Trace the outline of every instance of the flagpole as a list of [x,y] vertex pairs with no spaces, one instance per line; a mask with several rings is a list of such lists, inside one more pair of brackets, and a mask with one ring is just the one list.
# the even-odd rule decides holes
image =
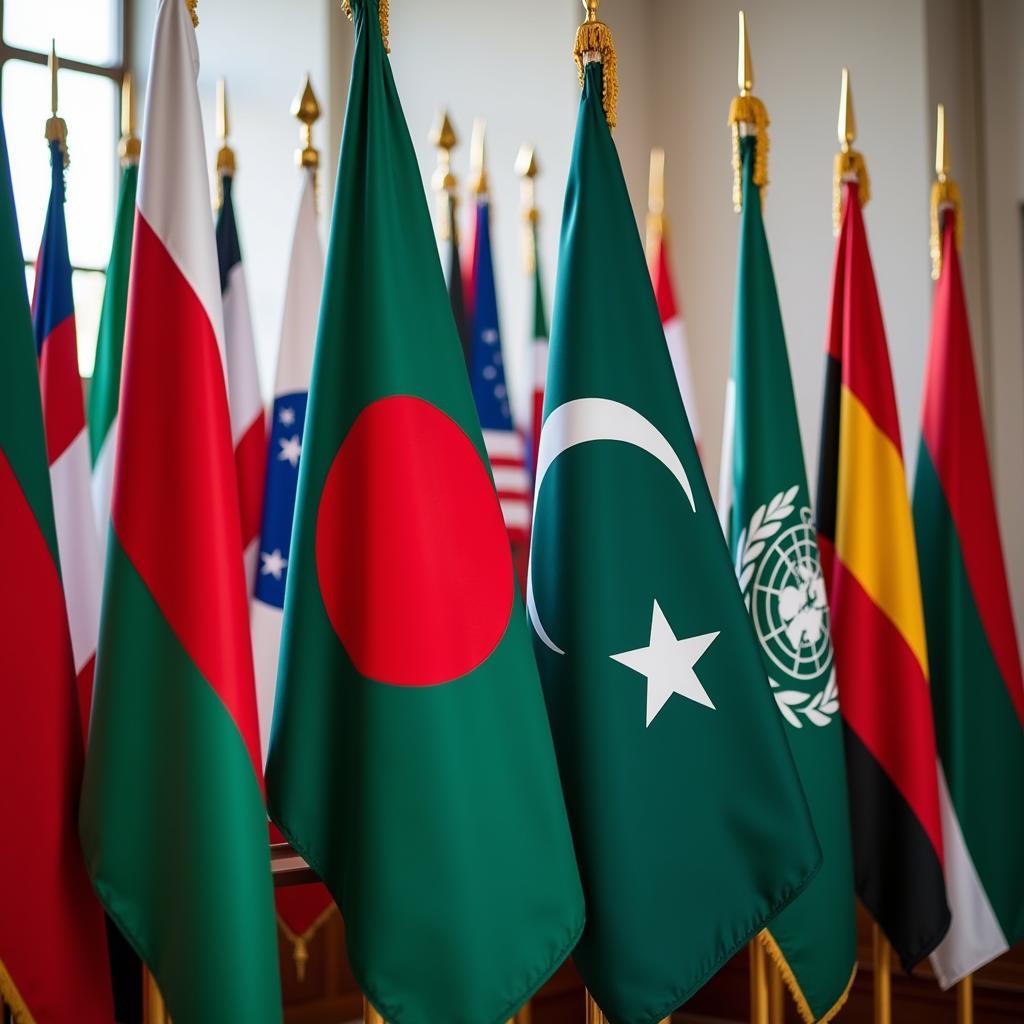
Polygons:
[[163,998],[153,976],[148,967],[143,966],[143,1016],[144,1024],[171,1024],[171,1020],[167,1012]]
[[756,938],[749,943],[750,969],[750,1016],[751,1024],[769,1024],[769,999],[767,973],[767,960],[764,948],[760,941]]
[[372,1005],[364,996],[364,1009],[363,1018],[364,1024],[385,1024],[384,1018]]
[[974,983],[973,974],[967,974],[960,982],[957,987],[957,1001],[956,1018],[957,1024],[974,1024]]
[[769,990],[769,1016],[770,1024],[784,1024],[785,1018],[783,983],[782,975],[777,965],[773,961],[769,966],[768,978]]
[[891,1024],[891,946],[879,926],[876,922],[873,926],[874,999],[874,1024]]

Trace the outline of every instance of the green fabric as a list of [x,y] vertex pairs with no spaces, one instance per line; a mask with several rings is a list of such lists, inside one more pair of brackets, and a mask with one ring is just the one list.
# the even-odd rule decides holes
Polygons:
[[6,384],[3,400],[0,404],[0,450],[9,462],[45,538],[55,564],[59,563],[43,424],[36,349],[26,286],[25,271],[11,180],[6,136],[0,121],[0,277],[0,312],[4,322],[3,341],[0,345],[0,376]]
[[108,265],[98,335],[94,373],[89,391],[88,414],[91,456],[94,466],[117,414],[127,305],[129,273],[133,236],[138,173],[138,165],[129,165],[122,172],[111,253]]
[[[732,463],[723,470],[731,477],[732,497],[726,531],[743,592],[754,617],[764,660],[824,854],[824,865],[812,885],[771,923],[769,930],[791,970],[811,1020],[821,1020],[842,1000],[856,964],[856,921],[842,727],[835,687],[826,593],[822,579],[785,337],[762,215],[760,190],[751,181],[756,139],[742,140],[743,200],[740,226],[731,384],[734,398]],[[788,630],[771,636],[780,625]]]
[[186,1024],[281,1024],[281,998],[278,971],[265,969],[278,961],[272,892],[269,886],[266,819],[261,791],[248,752],[227,709],[184,651],[112,530],[109,549],[91,729],[80,813],[80,831],[89,872],[108,913],[152,971],[174,1020]]
[[[644,1024],[660,1020],[695,991],[808,883],[822,859],[809,816],[679,396],[625,182],[602,107],[602,68],[594,62],[587,68],[566,195],[551,343],[532,555],[535,641],[587,899],[587,925],[574,957],[585,981],[612,1024]],[[715,710],[676,692],[645,725],[651,686],[642,674],[613,658],[648,646],[656,604],[679,640],[718,633],[693,669]],[[669,465],[678,459],[691,485],[695,510]],[[595,435],[564,450],[566,431]],[[678,671],[662,678],[679,681],[688,665],[666,658]],[[557,653],[542,640],[538,626],[561,651]]]
[[[376,2],[354,0],[356,41],[303,450],[287,587],[280,673],[267,773],[271,816],[326,883],[344,915],[350,962],[361,988],[390,1024],[497,1024],[506,1020],[567,956],[582,929],[582,897],[548,724],[523,614],[517,602],[504,635],[489,658],[462,678],[430,687],[388,685],[360,676],[331,626],[319,586],[316,553],[318,513],[327,473],[358,414],[379,398],[396,395],[416,396],[441,411],[468,437],[485,466],[486,455],[440,267],[416,159],[378,26]],[[417,518],[417,489],[410,483],[407,515]]]
[[533,339],[548,339],[548,330],[540,263],[539,239],[536,225],[532,227],[533,235],[534,267],[534,314]]
[[921,573],[937,744],[953,805],[974,866],[1009,946],[1024,938],[1024,876],[1020,869],[1019,853],[1024,845],[1024,733],[989,644],[968,579],[956,527],[926,444],[920,446],[914,487],[913,508],[917,542],[921,557]]

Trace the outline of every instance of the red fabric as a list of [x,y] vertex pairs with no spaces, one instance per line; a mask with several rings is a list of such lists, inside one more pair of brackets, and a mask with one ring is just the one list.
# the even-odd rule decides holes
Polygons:
[[40,380],[47,447],[48,462],[52,465],[85,427],[84,399],[78,366],[75,319],[73,315],[64,320],[49,334],[42,347],[40,355]]
[[955,216],[950,212],[945,215],[942,272],[935,293],[922,422],[922,434],[954,521],[974,601],[996,662],[1022,725],[1024,721],[1024,686],[991,479],[958,254],[955,242]]
[[215,334],[203,305],[154,231],[139,211],[136,216],[126,327],[112,519],[118,539],[192,661],[223,702],[247,746],[256,775],[263,782],[235,468],[224,372]]
[[95,664],[95,653],[88,660],[76,677],[76,687],[78,698],[83,737],[87,743],[89,723],[91,712]]
[[338,450],[324,484],[317,513],[315,550],[319,585],[327,617],[357,670],[367,678],[400,686],[426,686],[444,683],[468,673],[486,661],[504,636],[514,599],[513,565],[504,522],[487,467],[469,438],[451,418],[421,398],[394,395],[374,401],[359,414]]
[[241,536],[243,550],[260,535],[267,453],[266,417],[261,412],[243,435],[235,449],[234,456],[239,495],[241,523]]
[[[312,927],[323,913],[334,903],[326,887],[319,882],[295,886],[284,886],[275,888],[275,901],[277,914],[294,935],[301,937]],[[274,824],[269,823],[271,844],[286,842],[284,836]]]
[[657,250],[651,263],[651,275],[661,321],[664,325],[678,315],[678,310],[673,288],[664,239],[658,239]]
[[943,850],[936,771],[937,755],[933,728],[929,683],[911,649],[890,620],[879,609],[839,559],[834,560],[831,599],[832,622],[831,629],[842,716],[882,767],[914,812],[928,836],[941,865]]
[[897,410],[885,331],[856,184],[847,182],[841,231],[837,247],[829,320],[830,332],[828,351],[842,362],[842,382],[863,404],[881,430],[886,433],[898,450],[902,451]]
[[0,532],[7,542],[4,571],[0,575],[0,617],[6,636],[0,674],[0,817],[4,838],[0,851],[0,957],[37,1024],[112,1024],[113,1010],[103,913],[91,887],[78,839],[77,814],[83,764],[83,748],[73,662],[62,587],[51,552],[5,455],[0,451]]

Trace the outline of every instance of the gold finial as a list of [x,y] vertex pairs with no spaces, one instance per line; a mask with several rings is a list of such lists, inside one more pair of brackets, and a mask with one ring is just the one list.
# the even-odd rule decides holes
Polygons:
[[618,90],[617,57],[611,32],[608,26],[598,20],[599,0],[582,0],[586,15],[584,23],[578,29],[574,46],[574,58],[576,62],[581,88],[585,80],[585,66],[594,61],[602,63],[603,94],[601,99],[609,128],[616,126]]
[[57,142],[63,157],[63,164],[65,168],[69,166],[69,156],[67,144],[67,125],[63,118],[58,116],[58,79],[59,63],[55,48],[55,40],[51,40],[51,50],[48,60],[48,64],[51,80],[51,115],[48,119],[45,126],[45,137],[48,142]]
[[939,103],[937,109],[936,144],[936,180],[932,185],[930,203],[930,251],[932,263],[932,278],[937,281],[940,276],[943,262],[943,210],[949,210],[955,218],[954,227],[954,239],[958,252],[962,244],[961,196],[957,183],[949,177],[948,141],[946,132],[944,104]]
[[856,182],[858,186],[858,198],[862,207],[870,201],[870,182],[863,156],[853,146],[857,133],[849,71],[845,66],[842,71],[840,104],[837,129],[840,152],[835,156],[833,183],[833,233],[838,235],[841,226],[843,207],[843,182]]
[[472,193],[478,197],[488,195],[489,186],[485,163],[485,145],[486,123],[483,119],[478,118],[474,120],[471,138],[470,157],[470,177],[469,186]]
[[[378,0],[379,17],[382,40],[385,52],[390,54],[389,27],[389,0]],[[342,0],[341,4],[343,12],[349,20],[354,21],[353,11],[351,5],[351,0]]]
[[738,11],[738,37],[737,82],[739,93],[731,102],[728,121],[731,128],[733,179],[733,205],[737,214],[741,211],[743,202],[741,138],[752,135],[756,137],[753,156],[752,182],[759,188],[762,203],[768,182],[767,165],[769,146],[768,128],[770,120],[763,102],[753,94],[753,71],[745,11]]
[[537,245],[536,232],[539,219],[539,213],[536,202],[535,180],[539,170],[534,147],[524,143],[518,151],[514,167],[515,173],[521,178],[521,194],[523,237],[524,269],[527,274],[535,273],[537,264]]
[[429,140],[437,149],[437,166],[432,177],[432,186],[437,195],[438,234],[445,241],[450,239],[457,243],[457,220],[456,211],[458,203],[457,179],[452,170],[451,161],[451,153],[458,143],[457,135],[446,110],[440,110],[430,132]]
[[185,0],[194,28],[199,27],[199,19],[197,10],[198,0]]
[[296,150],[296,162],[299,167],[315,170],[319,167],[319,151],[313,146],[313,125],[321,117],[321,110],[311,84],[311,76],[307,73],[302,90],[292,103],[290,112],[301,123],[300,136],[301,148]]
[[648,212],[646,226],[646,251],[649,262],[655,258],[657,246],[664,236],[665,230],[664,202],[665,198],[665,153],[662,148],[656,147],[651,150],[650,156]]
[[222,76],[217,83],[217,129],[221,147],[217,153],[216,168],[218,175],[234,175],[236,168],[236,163],[234,151],[228,144],[230,129],[227,98],[226,80]]
[[138,163],[141,151],[141,142],[135,133],[136,121],[136,105],[133,84],[133,78],[130,71],[126,71],[122,82],[121,103],[121,127],[122,133],[119,145],[119,154],[121,165],[126,166]]

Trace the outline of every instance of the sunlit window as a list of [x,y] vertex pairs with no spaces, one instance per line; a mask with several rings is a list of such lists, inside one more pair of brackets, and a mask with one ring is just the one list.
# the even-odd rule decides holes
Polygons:
[[126,65],[123,0],[3,0],[2,40],[0,44],[0,91],[22,242],[30,289],[50,190],[49,150],[43,130],[50,113],[50,78],[46,62],[52,38],[59,58],[59,114],[67,121],[70,164],[66,172],[66,214],[73,278],[80,371],[84,377],[92,376],[106,265],[110,251],[118,177],[119,96]]

